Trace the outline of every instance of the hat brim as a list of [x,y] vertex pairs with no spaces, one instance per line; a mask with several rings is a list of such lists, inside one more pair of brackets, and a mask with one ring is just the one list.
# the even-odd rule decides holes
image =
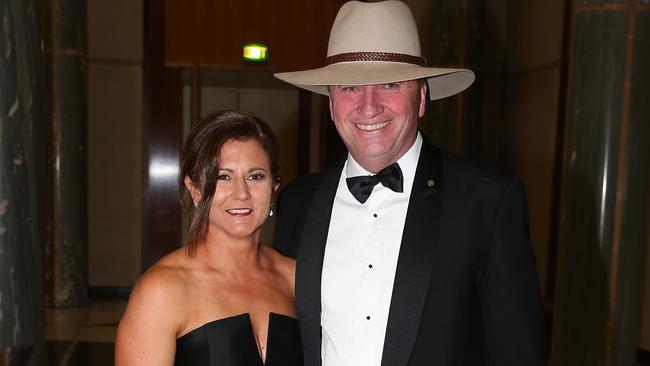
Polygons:
[[445,98],[461,92],[471,85],[475,79],[474,73],[468,69],[445,68],[430,68],[406,63],[369,62],[354,61],[356,62],[343,62],[329,65],[316,69],[302,71],[278,73],[274,74],[275,77],[303,89],[324,95],[329,95],[328,85],[369,85],[420,79],[426,78],[428,83],[430,99],[433,100]]

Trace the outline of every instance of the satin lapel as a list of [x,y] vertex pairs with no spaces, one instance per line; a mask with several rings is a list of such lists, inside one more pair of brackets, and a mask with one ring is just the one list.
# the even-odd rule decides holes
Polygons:
[[318,188],[310,205],[306,211],[307,216],[302,231],[299,249],[297,254],[296,275],[296,304],[302,335],[305,365],[310,366],[320,365],[321,331],[320,325],[321,303],[321,278],[324,254],[333,203],[341,173],[344,160],[342,160],[326,173],[321,184]]
[[441,209],[443,182],[443,170],[440,152],[425,140],[422,146],[408,208],[393,288],[381,366],[406,366],[416,340],[429,285],[437,243]]

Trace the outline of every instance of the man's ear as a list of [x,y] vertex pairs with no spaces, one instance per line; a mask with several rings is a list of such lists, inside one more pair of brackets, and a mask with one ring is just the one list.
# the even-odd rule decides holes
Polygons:
[[426,108],[427,94],[427,81],[428,80],[424,79],[421,81],[420,92],[420,99],[418,115],[420,119],[424,116]]
[[198,203],[201,199],[201,194],[200,190],[189,177],[187,174],[184,178],[184,183],[190,194],[192,198],[193,203]]

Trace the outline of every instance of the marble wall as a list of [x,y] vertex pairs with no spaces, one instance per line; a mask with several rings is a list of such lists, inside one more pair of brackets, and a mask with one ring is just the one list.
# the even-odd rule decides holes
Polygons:
[[41,49],[43,8],[38,0],[0,0],[0,19],[3,24],[3,35],[0,39],[0,363],[11,362],[32,365],[43,364],[45,336],[44,328],[42,245],[45,234],[43,217],[46,170],[47,123],[44,99],[45,95],[46,76]]

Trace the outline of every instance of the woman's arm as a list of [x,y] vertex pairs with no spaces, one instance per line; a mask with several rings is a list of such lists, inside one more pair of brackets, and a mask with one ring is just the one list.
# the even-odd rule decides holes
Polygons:
[[132,291],[127,307],[118,327],[116,340],[115,365],[173,365],[175,356],[177,334],[182,325],[186,310],[184,300],[186,289],[181,277],[173,269],[159,268],[145,273],[140,279]]

